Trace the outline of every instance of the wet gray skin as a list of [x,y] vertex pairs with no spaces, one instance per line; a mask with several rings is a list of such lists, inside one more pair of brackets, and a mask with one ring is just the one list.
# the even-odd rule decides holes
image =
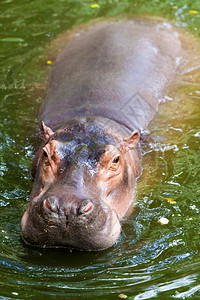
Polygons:
[[29,244],[42,247],[67,247],[82,250],[101,250],[112,246],[117,240],[120,234],[121,228],[120,222],[134,202],[134,195],[136,180],[140,173],[140,157],[137,145],[140,137],[140,131],[146,128],[158,109],[159,98],[162,94],[163,89],[169,84],[176,72],[178,59],[181,49],[181,45],[176,32],[163,26],[143,22],[131,21],[124,22],[110,22],[98,24],[72,37],[68,40],[65,48],[58,57],[52,72],[46,100],[40,112],[39,121],[43,121],[42,126],[43,143],[34,160],[32,170],[34,184],[30,199],[29,207],[22,219],[22,234],[25,241]]

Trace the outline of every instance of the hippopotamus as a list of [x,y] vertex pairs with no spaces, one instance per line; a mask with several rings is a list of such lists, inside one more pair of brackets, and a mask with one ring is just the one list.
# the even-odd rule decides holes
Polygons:
[[152,23],[148,21],[128,20],[124,21],[103,21],[84,28],[69,37],[63,50],[59,53],[52,69],[47,91],[47,96],[39,114],[39,122],[41,126],[41,133],[43,141],[33,161],[31,172],[34,183],[30,198],[29,206],[24,214],[21,223],[23,240],[30,245],[40,247],[62,247],[85,251],[97,251],[106,249],[114,245],[120,236],[122,220],[128,215],[135,202],[136,181],[141,172],[140,136],[146,131],[148,125],[158,110],[159,100],[176,73],[180,59],[181,43],[177,32],[169,26]]

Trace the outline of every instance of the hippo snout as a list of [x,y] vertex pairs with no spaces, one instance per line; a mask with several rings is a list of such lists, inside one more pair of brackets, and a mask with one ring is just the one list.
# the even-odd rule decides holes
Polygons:
[[22,234],[26,243],[41,247],[64,247],[81,250],[103,250],[113,245],[117,240],[121,231],[121,227],[119,219],[115,211],[102,201],[96,201],[93,199],[88,198],[78,199],[75,197],[71,197],[72,200],[64,201],[62,197],[54,195],[45,196],[44,194],[41,200],[40,204],[33,207],[26,211],[22,220]]

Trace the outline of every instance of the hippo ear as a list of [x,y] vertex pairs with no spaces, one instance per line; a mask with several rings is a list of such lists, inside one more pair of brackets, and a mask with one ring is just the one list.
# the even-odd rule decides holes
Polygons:
[[42,138],[44,142],[47,142],[48,140],[54,133],[48,126],[47,127],[43,121],[41,123],[41,128]]
[[129,135],[124,137],[123,142],[123,147],[125,151],[128,151],[132,149],[136,146],[140,139],[140,134],[139,130],[135,130]]

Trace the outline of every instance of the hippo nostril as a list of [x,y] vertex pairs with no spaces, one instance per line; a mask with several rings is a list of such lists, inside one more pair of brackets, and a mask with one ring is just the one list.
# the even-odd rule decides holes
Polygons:
[[51,210],[51,207],[47,199],[45,199],[44,202],[44,207],[45,207],[50,210]]
[[78,213],[81,214],[87,214],[91,212],[93,210],[94,206],[92,202],[88,199],[84,199],[86,200],[83,200],[78,210]]
[[48,208],[46,209],[53,211],[51,212],[56,212],[58,211],[57,198],[53,196],[54,197],[50,197],[44,200],[43,204],[45,208]]

